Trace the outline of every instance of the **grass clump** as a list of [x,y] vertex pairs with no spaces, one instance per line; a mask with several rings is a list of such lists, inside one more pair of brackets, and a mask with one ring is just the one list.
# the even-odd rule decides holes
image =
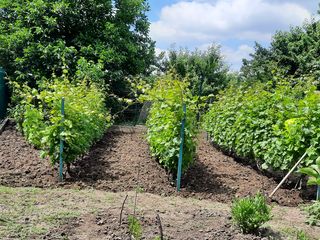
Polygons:
[[296,235],[297,240],[310,240],[310,239],[306,233],[302,230],[299,230]]
[[231,214],[232,214],[232,218],[235,224],[240,227],[241,231],[244,233],[252,233],[256,231],[260,226],[271,219],[271,208],[267,205],[265,197],[260,193],[259,193],[254,196],[247,197],[239,199],[235,199],[232,205]]

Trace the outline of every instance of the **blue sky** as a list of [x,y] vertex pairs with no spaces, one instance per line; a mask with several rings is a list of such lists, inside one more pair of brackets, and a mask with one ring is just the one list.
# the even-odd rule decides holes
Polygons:
[[319,0],[148,0],[152,10],[149,13],[149,18],[151,22],[150,35],[156,42],[157,51],[168,50],[174,43],[177,48],[182,47],[186,47],[191,50],[196,48],[205,49],[212,44],[217,44],[221,46],[221,50],[225,60],[232,70],[239,70],[242,58],[247,58],[253,51],[254,42],[256,41],[265,46],[268,46],[274,33],[278,30],[287,30],[292,26],[301,25],[305,21],[313,17],[317,17],[318,4]]

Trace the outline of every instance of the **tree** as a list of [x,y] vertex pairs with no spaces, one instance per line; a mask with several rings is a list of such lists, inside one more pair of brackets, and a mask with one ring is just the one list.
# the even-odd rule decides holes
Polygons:
[[6,71],[8,75],[12,80],[27,84],[32,87],[37,87],[41,81],[48,81],[54,76],[68,75],[72,79],[87,78],[93,81],[100,81],[104,86],[108,86],[110,91],[119,96],[127,96],[128,88],[124,77],[132,75],[146,74],[150,65],[154,59],[154,43],[149,36],[149,23],[146,12],[150,9],[146,0],[35,0],[2,0],[0,4],[0,64]]
[[184,79],[187,75],[190,81],[190,86],[191,90],[194,95],[203,96],[208,95],[212,93],[216,93],[227,85],[227,75],[228,69],[226,65],[223,61],[219,46],[212,45],[204,51],[196,50],[192,52],[187,49],[174,50],[170,50],[167,56],[162,63],[161,69],[165,72],[173,69],[180,79]]
[[258,43],[256,42],[254,47],[255,51],[253,54],[250,54],[251,60],[244,59],[242,60],[241,75],[244,76],[246,81],[255,81],[258,79],[264,82],[269,80],[272,79],[272,71],[271,56],[271,52],[266,48],[265,48]]
[[302,27],[299,26],[290,28],[290,31],[278,31],[273,37],[270,48],[265,48],[256,43],[255,52],[249,56],[252,58],[250,60],[244,59],[241,71],[242,76],[247,80],[249,79],[262,81],[264,82],[272,80],[277,81],[277,76],[293,78],[297,79],[298,78],[305,75],[310,75],[316,78],[320,77],[320,21],[311,20],[310,22],[305,22]]

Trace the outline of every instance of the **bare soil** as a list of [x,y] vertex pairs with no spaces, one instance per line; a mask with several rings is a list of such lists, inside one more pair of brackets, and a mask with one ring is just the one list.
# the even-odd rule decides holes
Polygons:
[[[59,184],[57,166],[53,167],[48,160],[39,158],[39,151],[26,142],[21,134],[15,128],[11,122],[0,136],[0,185],[19,187],[31,186],[36,187],[54,187],[75,188],[79,189],[88,188],[116,192],[131,191],[140,188],[145,192],[157,194],[163,196],[176,196],[191,197],[199,199],[208,199],[229,204],[236,197],[248,196],[257,192],[270,193],[277,185],[276,181],[263,175],[258,171],[247,165],[242,164],[213,147],[202,134],[199,138],[196,163],[184,174],[182,181],[183,186],[181,192],[177,193],[174,184],[166,172],[150,154],[148,145],[145,139],[145,129],[141,127],[115,127],[106,133],[102,140],[96,143],[92,148],[90,152],[75,162],[71,169],[71,175],[65,173],[65,182]],[[306,192],[295,189],[288,189],[282,188],[277,192],[272,200],[281,205],[288,206],[296,206],[309,200],[311,196]]]
[[[59,188],[51,189],[0,187],[0,239],[8,240],[15,239],[40,239],[55,240],[59,239],[78,240],[130,240],[131,236],[128,225],[128,216],[134,214],[135,192],[115,193],[90,189],[79,190]],[[139,193],[137,197],[136,216],[141,226],[142,239],[153,240],[160,236],[159,223],[156,218],[158,213],[161,221],[164,239],[187,240],[195,239],[208,240],[240,240],[295,239],[299,231],[305,232],[310,239],[317,239],[320,234],[320,228],[308,226],[304,223],[305,217],[299,208],[274,206],[272,210],[273,219],[262,227],[255,235],[244,235],[232,223],[229,204],[216,202],[209,200],[198,200],[193,198],[173,197],[163,197],[158,195],[146,193]],[[121,225],[119,222],[122,203],[126,195],[128,196],[123,208]]]

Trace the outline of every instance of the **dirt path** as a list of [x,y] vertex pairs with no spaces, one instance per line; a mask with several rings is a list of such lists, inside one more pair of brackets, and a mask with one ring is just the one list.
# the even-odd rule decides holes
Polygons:
[[[138,186],[146,192],[153,193],[163,196],[177,196],[192,197],[200,199],[209,199],[220,202],[229,203],[235,196],[246,196],[250,194],[254,194],[258,191],[269,192],[273,190],[277,183],[267,177],[260,174],[250,167],[239,164],[232,158],[225,155],[209,144],[204,137],[200,137],[197,160],[194,166],[190,168],[183,178],[183,187],[181,193],[176,193],[175,188],[169,180],[166,173],[150,155],[148,146],[145,140],[145,129],[141,127],[131,127],[115,128],[107,133],[92,149],[89,153],[72,166],[72,176],[68,176],[63,184],[57,182],[57,169],[51,167],[47,159],[39,159],[39,152],[24,141],[21,135],[10,124],[0,136],[0,185],[11,186],[26,186],[49,187],[62,186],[66,188],[75,188],[79,189],[91,187],[96,189],[117,192],[135,190]],[[297,190],[280,189],[273,200],[282,205],[295,206],[305,201]]]
[[[58,188],[54,189],[0,187],[0,239],[6,240],[13,239],[44,239],[95,240],[114,239],[130,240],[130,235],[128,229],[128,216],[133,214],[134,192],[117,193],[95,190],[79,190]],[[261,236],[251,235],[243,235],[238,229],[233,226],[231,221],[229,204],[215,202],[208,200],[199,200],[191,198],[171,197],[164,197],[147,193],[138,193],[136,215],[142,225],[143,239],[152,240],[159,235],[159,225],[155,218],[158,213],[162,223],[165,239],[192,240],[190,239],[231,240],[288,239],[296,239],[297,232],[304,231],[312,239],[316,239],[320,234],[320,227],[310,227],[304,223],[304,217],[298,208],[284,207],[275,206],[272,211],[273,220],[264,225],[260,232]],[[129,197],[125,204],[123,212],[123,222],[119,226],[119,217],[122,203],[127,193]]]
[[[204,133],[199,139],[199,145],[197,150],[198,154],[198,162],[189,171],[186,178],[190,189],[197,189],[199,193],[204,192],[204,198],[212,197],[210,193],[215,195],[213,199],[223,202],[229,202],[235,197],[241,197],[256,193],[258,191],[267,194],[271,193],[277,185],[278,183],[249,166],[238,162],[233,158],[225,155],[220,151],[213,147],[210,142],[207,141]],[[295,206],[303,202],[308,196],[309,192],[303,192],[297,189],[279,189],[272,200],[280,205]]]

